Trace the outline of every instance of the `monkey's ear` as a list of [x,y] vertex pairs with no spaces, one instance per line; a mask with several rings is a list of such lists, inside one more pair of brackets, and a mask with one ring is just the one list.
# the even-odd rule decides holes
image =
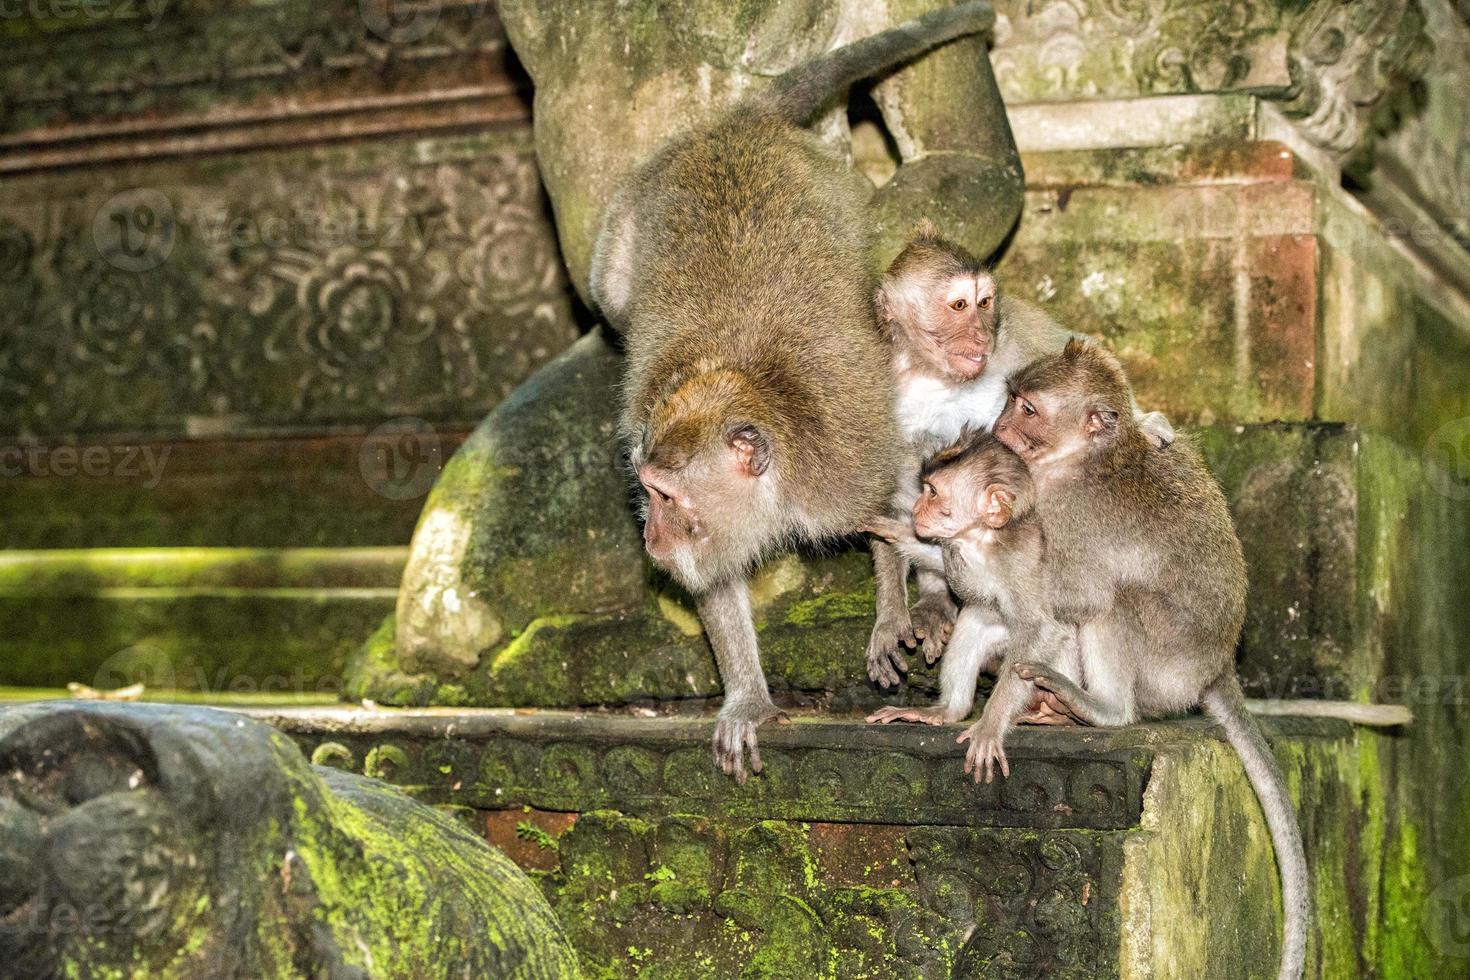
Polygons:
[[1118,421],[1118,412],[1104,408],[1094,408],[1088,415],[1086,423],[1086,430],[1089,436],[1096,437],[1100,435],[1110,435],[1115,431]]
[[875,312],[880,324],[890,324],[893,319],[891,303],[885,286],[880,286],[876,291],[874,301]]
[[1015,494],[1003,486],[992,484],[986,488],[982,501],[981,516],[987,526],[993,529],[1003,528],[1010,521],[1015,498]]
[[727,442],[736,455],[738,462],[749,476],[758,476],[764,473],[769,465],[772,453],[770,441],[755,425],[746,424],[733,429],[727,437]]

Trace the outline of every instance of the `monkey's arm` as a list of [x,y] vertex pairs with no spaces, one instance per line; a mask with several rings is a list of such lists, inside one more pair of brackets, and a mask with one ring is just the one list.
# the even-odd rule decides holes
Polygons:
[[698,609],[715,655],[724,691],[724,702],[717,718],[713,739],[715,761],[727,775],[733,775],[740,785],[746,781],[745,752],[750,752],[750,772],[759,773],[762,769],[756,734],[757,725],[772,719],[784,719],[784,715],[771,700],[759,657],[757,640],[749,599],[747,583],[742,580],[715,587],[698,599]]
[[1074,666],[1067,654],[1070,650],[1075,657],[1075,647],[1069,646],[1070,632],[1053,621],[1019,623],[1005,642],[995,648],[995,658],[1005,658],[999,665],[997,681],[978,721],[958,738],[959,742],[970,741],[963,770],[979,783],[983,769],[985,782],[992,782],[994,769],[998,765],[1003,776],[1009,777],[1009,766],[1004,750],[1004,742],[1020,718],[1040,695],[1037,686],[1010,667],[1017,658],[1028,657],[1060,669],[1063,665]]
[[[894,178],[877,191],[872,204],[879,219],[878,258],[883,268],[900,252],[916,218],[931,217],[946,234],[983,259],[991,255],[1013,227],[1021,211],[1025,178],[983,37],[967,37],[924,55],[875,87],[874,96],[902,159]],[[889,16],[897,22],[946,5],[946,0],[888,0]]]
[[1054,662],[1047,659],[1029,660],[1018,657],[1008,662],[1003,673],[1012,673],[1049,695],[1048,704],[1080,724],[1102,727],[1127,725],[1137,720],[1138,714],[1134,700],[1132,678],[1125,675],[1117,659],[1119,655],[1142,646],[1135,632],[1126,628],[1116,613],[1079,629],[1079,640],[1089,679],[1097,676],[1098,682],[1091,691],[1083,689]]

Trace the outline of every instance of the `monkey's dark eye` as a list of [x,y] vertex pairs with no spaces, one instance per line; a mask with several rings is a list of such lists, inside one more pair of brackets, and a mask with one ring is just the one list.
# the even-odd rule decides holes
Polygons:
[[949,304],[950,308],[957,312],[961,312],[967,308],[968,303],[964,298],[954,300],[954,301]]
[[923,492],[926,497],[935,495],[936,491],[932,484],[926,481],[923,485]]
[[1028,402],[1023,399],[1018,399],[1018,403],[1023,414],[1028,417],[1033,417],[1036,413],[1034,407]]
[[982,296],[977,302],[978,307],[983,310],[989,308],[993,299],[988,296]]

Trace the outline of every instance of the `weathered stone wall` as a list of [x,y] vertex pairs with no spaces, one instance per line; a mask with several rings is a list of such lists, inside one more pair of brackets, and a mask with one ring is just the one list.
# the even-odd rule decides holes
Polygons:
[[0,436],[49,442],[83,433],[202,434],[374,424],[390,416],[471,424],[578,334],[529,141],[524,86],[489,4],[448,5],[393,12],[384,3],[271,3],[75,5],[4,19],[0,70]]

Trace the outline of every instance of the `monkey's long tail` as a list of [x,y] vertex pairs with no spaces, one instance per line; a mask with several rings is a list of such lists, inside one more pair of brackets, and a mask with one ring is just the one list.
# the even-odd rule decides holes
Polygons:
[[775,111],[792,124],[803,125],[809,122],[829,103],[856,82],[903,63],[950,40],[988,30],[996,19],[990,3],[973,0],[955,6],[936,10],[875,35],[859,40],[799,65],[780,76],[757,97],[757,103]]
[[1233,671],[1228,671],[1207,688],[1202,698],[1202,705],[1208,715],[1223,727],[1227,740],[1237,752],[1263,811],[1273,844],[1281,882],[1284,921],[1279,980],[1299,980],[1304,970],[1308,924],[1311,912],[1307,864],[1295,810],[1279,766],[1255,719],[1246,711],[1243,692]]

